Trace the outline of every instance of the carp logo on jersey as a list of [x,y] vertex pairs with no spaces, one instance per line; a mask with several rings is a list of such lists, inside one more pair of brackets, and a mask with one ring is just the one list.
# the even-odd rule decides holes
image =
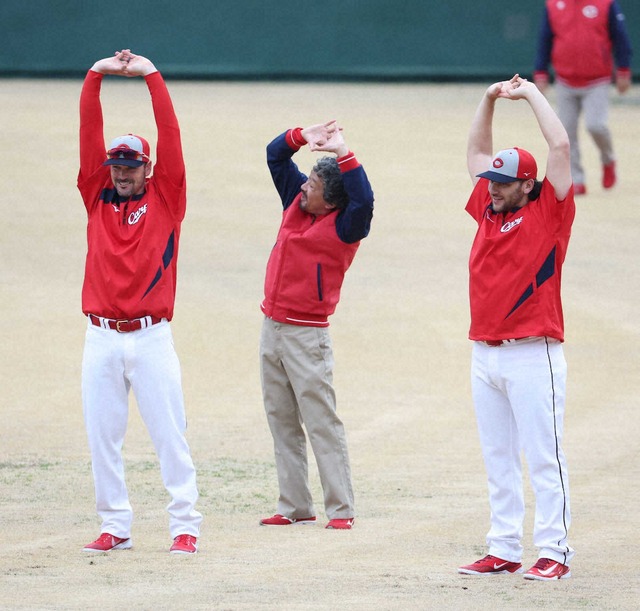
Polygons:
[[503,234],[509,231],[520,224],[523,221],[524,217],[520,217],[516,219],[508,222],[503,225],[500,230]]
[[147,211],[147,203],[146,203],[128,216],[128,225],[133,225],[137,223],[140,219]]

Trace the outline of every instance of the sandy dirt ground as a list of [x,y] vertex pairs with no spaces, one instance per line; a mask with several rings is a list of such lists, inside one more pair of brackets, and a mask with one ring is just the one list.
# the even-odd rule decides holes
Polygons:
[[[466,132],[485,85],[199,83],[168,82],[182,127],[189,182],[189,206],[182,232],[174,335],[182,366],[189,424],[188,436],[197,470],[204,520],[199,552],[195,557],[169,556],[167,502],[153,449],[133,401],[124,453],[135,519],[132,550],[96,556],[81,552],[82,546],[100,534],[80,401],[80,367],[86,322],[80,308],[86,217],[76,186],[79,81],[0,80],[1,163],[0,315],[0,592],[0,609],[289,609],[293,610],[508,609],[636,609],[640,600],[638,515],[640,471],[638,278],[640,89],[612,102],[611,121],[619,162],[620,185],[606,193],[600,186],[600,165],[592,143],[582,134],[589,195],[579,199],[572,240],[563,274],[569,380],[564,444],[570,471],[573,518],[571,541],[577,552],[569,581],[527,582],[520,576],[478,578],[459,576],[455,567],[484,556],[489,515],[485,478],[470,397],[466,260],[475,228],[463,209],[471,187],[465,164]],[[331,328],[336,360],[335,385],[349,440],[358,514],[352,532],[327,531],[314,460],[310,474],[320,523],[283,529],[258,527],[258,519],[274,511],[277,487],[271,440],[262,409],[257,353],[264,267],[279,224],[279,203],[265,166],[265,144],[285,128],[339,118],[348,142],[366,168],[377,196],[374,223],[349,272]],[[156,140],[147,89],[140,80],[109,79],[103,87],[106,139],[132,130]],[[522,145],[544,162],[546,148],[526,103],[503,102],[496,113],[495,148]],[[528,488],[524,564],[533,564],[538,556],[531,542],[533,498]],[[317,156],[302,150],[296,159],[306,172]]]

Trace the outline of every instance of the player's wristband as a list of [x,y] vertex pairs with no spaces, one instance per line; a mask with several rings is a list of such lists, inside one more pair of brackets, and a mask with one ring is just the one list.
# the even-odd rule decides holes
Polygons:
[[296,151],[306,145],[307,143],[301,133],[303,128],[297,127],[292,129],[288,130],[285,137],[286,141],[290,148]]

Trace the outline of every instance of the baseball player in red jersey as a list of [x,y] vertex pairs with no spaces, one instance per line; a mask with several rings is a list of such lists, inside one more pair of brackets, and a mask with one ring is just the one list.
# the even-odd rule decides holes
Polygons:
[[[101,536],[83,549],[91,553],[130,548],[133,513],[128,496],[121,453],[128,419],[128,394],[131,387],[159,459],[162,480],[172,499],[167,507],[170,517],[171,553],[195,553],[202,516],[195,508],[198,497],[195,470],[185,436],[186,423],[179,362],[174,347],[169,323],[173,315],[176,286],[176,270],[180,229],[186,207],[186,181],[179,126],[164,80],[150,60],[126,50],[96,62],[86,75],[80,99],[80,166],[78,185],[88,216],[88,245],[81,305],[88,320],[82,366],[82,388],[83,410],[92,459],[97,511],[102,520]],[[142,137],[130,134],[115,138],[105,151],[100,91],[104,74],[144,78],[151,96],[158,137],[155,167],[151,163],[149,143]]]
[[[566,460],[561,446],[565,405],[566,364],[563,352],[564,330],[561,297],[561,273],[575,213],[568,134],[538,87],[517,75],[510,80],[489,86],[478,108],[470,130],[467,161],[474,188],[465,210],[479,223],[469,260],[471,324],[469,337],[473,341],[471,379],[480,440],[488,479],[491,520],[487,537],[488,555],[472,564],[458,568],[459,573],[475,575],[521,573],[524,506],[520,453],[524,452],[536,501],[533,539],[540,558],[523,576],[530,580],[568,579],[574,550],[569,546],[570,505]],[[495,104],[498,99],[525,100],[532,109],[549,149],[544,180],[538,182],[536,161],[529,152],[518,148],[505,149],[492,156],[492,127]]]

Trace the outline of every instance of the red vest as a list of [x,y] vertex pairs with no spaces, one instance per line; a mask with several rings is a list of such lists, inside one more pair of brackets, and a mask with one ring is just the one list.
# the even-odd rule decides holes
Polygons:
[[582,87],[611,81],[613,70],[612,45],[609,32],[609,10],[612,0],[564,0],[560,2],[556,0],[546,0],[549,21],[554,37],[551,60],[558,80],[571,87]]
[[344,242],[338,237],[335,224],[337,212],[319,216],[311,215],[299,209],[300,194],[284,212],[277,240],[268,259],[264,290],[266,294],[261,306],[265,315],[279,322],[296,325],[325,327],[329,325],[328,318],[336,309],[344,276],[356,253],[360,242],[349,244]]

